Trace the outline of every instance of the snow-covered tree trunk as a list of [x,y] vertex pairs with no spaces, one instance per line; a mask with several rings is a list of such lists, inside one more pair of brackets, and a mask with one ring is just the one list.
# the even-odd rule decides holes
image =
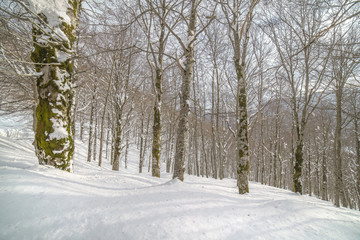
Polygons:
[[184,180],[184,174],[185,150],[188,131],[188,117],[190,108],[189,104],[190,98],[190,91],[192,75],[194,60],[194,45],[196,28],[197,12],[198,0],[192,0],[190,20],[188,32],[188,39],[184,54],[186,59],[184,65],[185,63],[182,73],[183,80],[181,93],[179,122],[178,124],[176,144],[174,170],[173,174],[173,178],[177,178],[182,181]]
[[74,78],[74,62],[73,58],[75,50],[74,46],[76,38],[76,30],[80,5],[80,1],[63,0],[51,1],[39,1],[31,0],[29,10],[38,15],[38,19],[33,23],[33,36],[34,48],[31,54],[31,58],[35,65],[36,70],[39,74],[36,84],[37,88],[37,103],[35,113],[35,142],[34,140],[35,151],[40,164],[51,165],[66,171],[72,171],[74,144],[73,116],[72,112],[74,96],[73,84]]

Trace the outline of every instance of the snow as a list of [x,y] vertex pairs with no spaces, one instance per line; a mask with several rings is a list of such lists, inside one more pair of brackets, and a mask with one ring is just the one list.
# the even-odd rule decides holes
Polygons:
[[36,14],[43,13],[47,18],[48,23],[50,27],[56,27],[60,25],[61,23],[61,19],[59,19],[59,17],[68,24],[70,24],[70,19],[68,15],[66,14],[68,7],[69,9],[69,4],[67,0],[29,0],[30,5],[30,9],[36,13]]
[[[71,54],[67,53],[63,51],[59,51],[56,49],[55,48],[57,59],[60,62],[64,62],[71,58]],[[59,32],[63,33],[62,31]],[[64,39],[66,39],[65,37]]]
[[51,140],[55,139],[59,140],[68,138],[68,133],[64,126],[64,124],[62,120],[60,119],[51,118],[50,120],[53,124],[53,126],[52,126],[54,130],[53,132],[49,134],[49,139]]
[[[54,80],[55,84],[58,86],[60,91],[63,92],[64,92],[71,89],[69,85],[66,80],[66,79],[70,77],[69,73],[65,70],[64,70],[57,68],[56,69],[56,74],[58,78],[58,80]],[[59,50],[58,54],[60,52]]]
[[[41,13],[45,15],[47,21],[47,25],[44,29],[49,32],[52,38],[57,40],[69,42],[69,39],[61,29],[62,23],[64,22],[69,25],[71,25],[71,20],[67,13],[68,9],[72,9],[67,0],[29,0],[29,4],[30,10],[37,14]],[[38,39],[38,42],[41,43],[47,44],[50,39],[49,36],[42,35],[41,39]],[[65,56],[61,56],[59,60],[64,60]]]
[[[31,141],[33,137],[21,138],[0,134],[0,219],[0,239],[208,239],[360,239],[360,212],[343,208],[336,208],[330,203],[312,197],[297,195],[291,192],[250,182],[250,194],[238,195],[234,179],[217,180],[185,175],[185,181],[171,180],[171,175],[162,171],[161,178],[154,178],[148,173],[137,174],[138,154],[136,149],[130,148],[128,169],[121,168],[119,172],[112,171],[108,161],[104,159],[103,167],[99,168],[96,162],[86,163],[87,144],[77,141],[73,174],[47,166],[38,166]],[[0,132],[6,132],[9,128],[26,129],[25,122],[20,122],[8,117],[0,117]]]

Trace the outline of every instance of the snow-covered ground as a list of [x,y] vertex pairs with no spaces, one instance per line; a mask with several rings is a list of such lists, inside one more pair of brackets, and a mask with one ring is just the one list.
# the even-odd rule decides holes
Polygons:
[[129,167],[114,173],[106,160],[100,169],[95,162],[86,163],[86,144],[77,141],[74,174],[43,166],[39,166],[33,152],[32,136],[27,129],[32,127],[24,124],[24,119],[13,117],[0,117],[0,239],[173,239],[309,239],[360,239],[360,211],[334,207],[331,203],[322,201],[312,197],[297,195],[288,191],[265,186],[255,183],[250,184],[250,194],[237,195],[236,183],[234,179],[217,180],[186,175],[184,183],[171,179],[171,175],[162,172],[161,179],[151,177],[149,173],[137,174],[138,153],[133,149],[130,154]]

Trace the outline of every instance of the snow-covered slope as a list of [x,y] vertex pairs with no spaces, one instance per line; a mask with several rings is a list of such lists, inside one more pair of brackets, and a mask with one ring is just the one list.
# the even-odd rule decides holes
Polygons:
[[[137,154],[135,150],[131,151],[128,170],[122,169],[118,172],[113,172],[106,160],[102,168],[97,167],[97,162],[86,163],[86,144],[77,141],[74,173],[69,173],[45,166],[38,166],[31,143],[31,137],[24,138],[20,130],[20,134],[0,134],[0,239],[181,239],[333,239],[360,239],[360,212],[342,208],[336,208],[330,203],[306,196],[299,196],[290,192],[254,183],[250,183],[251,193],[239,196],[235,187],[236,182],[232,179],[218,180],[186,176],[184,183],[172,179],[170,175],[163,173],[160,179],[151,177],[149,173],[137,174]],[[6,133],[7,129],[23,129],[18,122],[8,118],[0,117],[0,126],[2,133]]]

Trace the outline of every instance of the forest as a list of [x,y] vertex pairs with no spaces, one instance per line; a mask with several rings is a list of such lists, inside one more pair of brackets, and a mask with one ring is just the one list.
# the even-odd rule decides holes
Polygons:
[[139,149],[138,164],[139,174],[146,171],[159,178],[164,171],[183,182],[185,174],[217,179],[236,178],[239,195],[250,192],[248,182],[253,181],[332,202],[337,206],[360,210],[360,35],[360,0],[84,0],[0,0],[0,115],[23,113],[33,119],[34,151],[40,163],[72,172],[77,170],[73,168],[75,147],[73,139],[78,139],[87,145],[87,162],[97,162],[99,167],[109,162],[115,172],[127,167],[129,148]]

